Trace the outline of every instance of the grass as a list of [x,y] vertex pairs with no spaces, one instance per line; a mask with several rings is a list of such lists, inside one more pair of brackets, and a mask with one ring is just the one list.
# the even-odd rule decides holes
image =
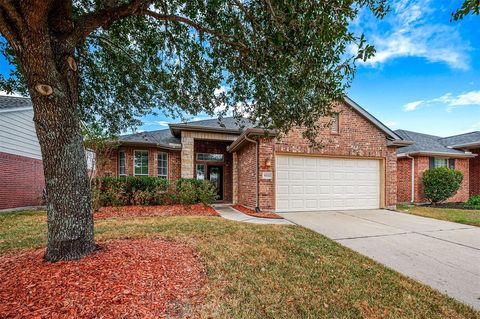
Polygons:
[[[193,317],[212,318],[480,318],[479,313],[428,287],[403,276],[312,231],[296,226],[268,225],[255,225],[228,221],[217,217],[149,217],[148,218],[108,219],[96,221],[96,240],[100,242],[121,238],[158,237],[184,242],[194,247],[207,267],[208,280],[203,290],[205,297],[203,304],[193,310]],[[45,243],[46,221],[45,213],[20,212],[0,215],[0,254],[11,253],[23,249],[43,247]]]
[[448,208],[439,208],[428,206],[420,206],[402,205],[398,205],[398,210],[405,213],[449,221],[459,223],[476,226],[480,226],[480,210]]

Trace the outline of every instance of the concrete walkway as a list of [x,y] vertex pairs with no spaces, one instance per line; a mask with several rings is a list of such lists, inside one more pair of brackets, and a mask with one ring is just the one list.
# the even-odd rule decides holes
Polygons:
[[280,219],[262,218],[250,216],[230,207],[230,205],[226,204],[215,204],[211,206],[225,219],[236,221],[259,224],[276,224],[289,225],[294,224],[286,219]]
[[480,228],[466,225],[385,210],[360,210],[356,211],[339,211],[284,213],[278,214],[295,223],[311,229],[328,237],[401,273],[439,290],[460,301],[470,305],[480,311]]

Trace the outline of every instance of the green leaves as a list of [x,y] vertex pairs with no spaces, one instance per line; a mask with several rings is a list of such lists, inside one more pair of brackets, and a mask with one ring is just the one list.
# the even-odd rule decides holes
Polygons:
[[462,183],[463,179],[463,175],[461,171],[456,170],[445,167],[439,167],[430,169],[424,172],[423,177],[423,181],[425,198],[432,202],[432,203],[436,203],[444,201],[456,194],[460,187]]
[[[355,34],[347,27],[362,8],[367,7],[381,18],[388,9],[384,0],[287,1],[193,0],[171,0],[169,1],[151,1],[149,6],[96,30],[76,50],[79,72],[80,109],[83,120],[88,123],[96,122],[111,132],[116,133],[138,125],[140,117],[151,112],[161,112],[172,117],[203,112],[221,117],[230,112],[236,116],[247,115],[265,127],[286,132],[293,126],[307,126],[306,136],[313,140],[317,129],[316,123],[318,118],[329,114],[331,101],[341,99],[355,72],[357,59],[366,60],[376,52],[362,35]],[[110,8],[103,1],[79,0],[73,3],[75,19],[92,11]],[[358,48],[353,53],[351,47]]]
[[464,1],[461,7],[453,13],[452,14],[452,20],[457,21],[463,19],[466,15],[470,14],[479,15],[480,13],[480,0],[464,0]]

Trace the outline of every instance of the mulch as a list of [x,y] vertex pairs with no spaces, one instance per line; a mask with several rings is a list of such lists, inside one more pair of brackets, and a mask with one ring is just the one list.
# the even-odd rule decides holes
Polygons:
[[233,208],[240,211],[245,214],[256,217],[263,218],[279,219],[283,219],[282,217],[274,213],[270,212],[257,212],[246,207],[242,205],[240,205],[236,204],[238,205],[233,205],[232,208]]
[[181,316],[187,313],[189,307],[200,303],[202,299],[200,289],[206,281],[206,270],[192,249],[182,244],[161,240],[120,240],[108,242],[102,245],[100,250],[78,261],[50,263],[43,261],[44,250],[36,250],[14,255],[0,256],[0,272],[2,279],[0,283],[0,318],[160,318]]
[[168,216],[220,216],[212,207],[201,204],[189,205],[182,205],[178,204],[176,205],[141,206],[117,206],[103,207],[94,213],[94,219],[103,219],[115,217],[145,217]]

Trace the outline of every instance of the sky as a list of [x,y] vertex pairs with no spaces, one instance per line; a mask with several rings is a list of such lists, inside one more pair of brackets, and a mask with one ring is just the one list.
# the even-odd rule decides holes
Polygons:
[[[363,10],[357,19],[351,23],[351,29],[358,34],[363,32],[367,40],[374,45],[377,51],[375,57],[364,63],[359,64],[357,72],[347,95],[392,129],[403,129],[441,136],[460,134],[480,129],[480,16],[468,16],[459,22],[450,22],[451,13],[462,4],[460,0],[391,0],[391,10],[383,20],[378,20],[367,10]],[[164,129],[168,127],[168,123],[179,121],[162,115],[150,116],[142,118],[143,124],[137,131]],[[2,73],[7,73],[7,65],[4,58],[0,56],[0,69]],[[203,115],[189,118],[195,120],[207,118]]]

